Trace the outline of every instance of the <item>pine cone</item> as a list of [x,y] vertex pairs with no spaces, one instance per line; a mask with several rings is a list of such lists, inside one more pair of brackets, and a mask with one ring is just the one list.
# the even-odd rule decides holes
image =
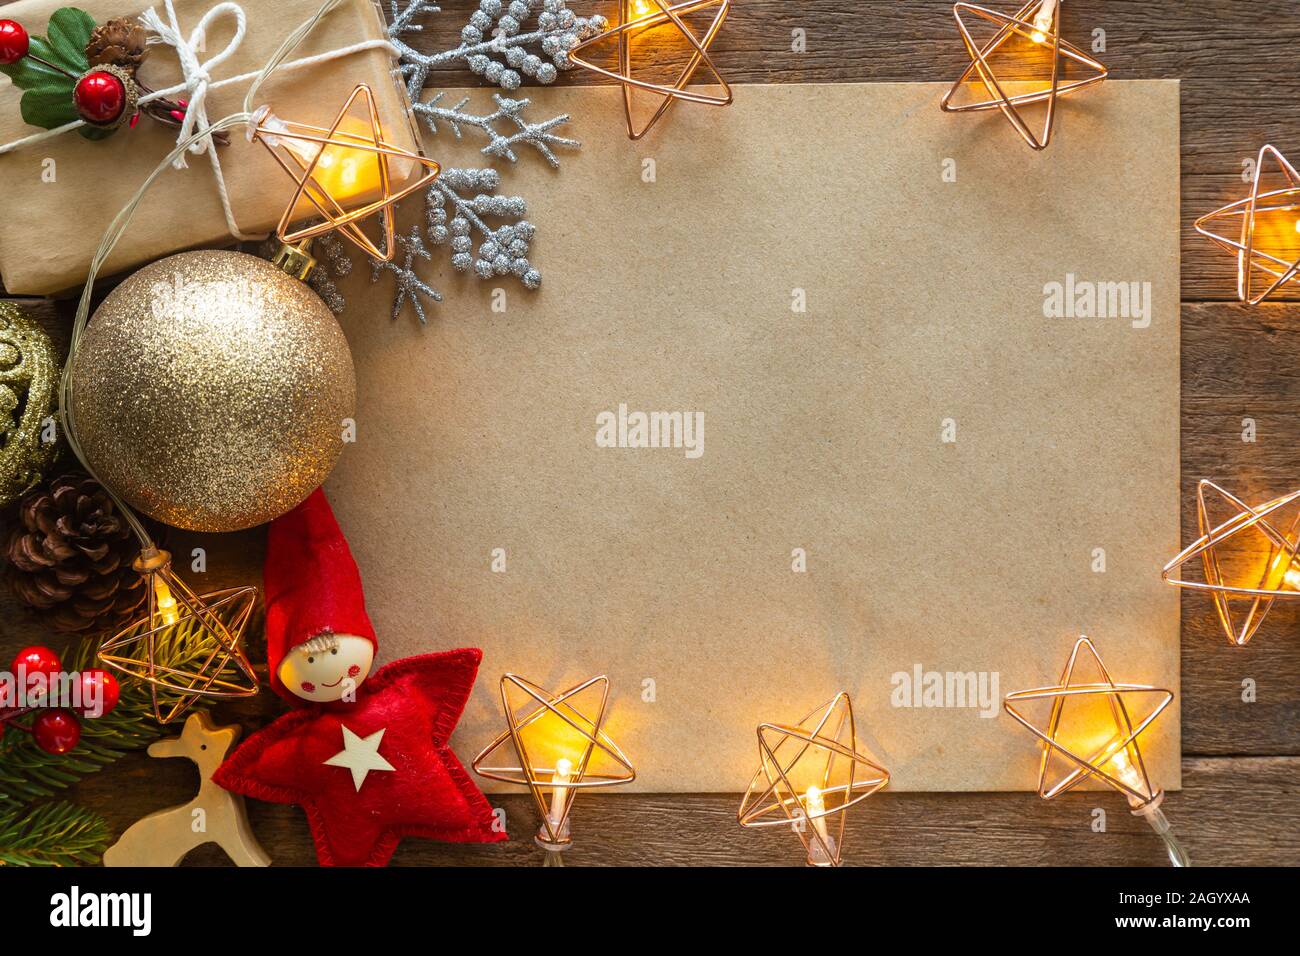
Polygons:
[[91,66],[114,64],[133,73],[147,56],[147,33],[138,21],[125,17],[110,19],[93,30],[85,52]]
[[16,520],[9,533],[4,551],[9,563],[4,576],[10,588],[21,602],[41,612],[54,627],[63,631],[105,631],[124,625],[146,597],[144,579],[130,566],[139,552],[139,543],[102,486],[84,473],[72,472],[53,479],[27,495],[19,505]]

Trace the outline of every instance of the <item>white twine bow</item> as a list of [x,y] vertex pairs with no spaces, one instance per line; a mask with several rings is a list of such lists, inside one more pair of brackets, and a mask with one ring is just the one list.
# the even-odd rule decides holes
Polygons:
[[[169,23],[164,23],[153,7],[149,8],[140,18],[143,24],[157,35],[149,42],[159,42],[174,48],[181,68],[188,97],[177,141],[178,145],[188,143],[188,151],[197,154],[208,153],[228,232],[239,241],[248,241],[258,238],[242,231],[236,221],[205,108],[206,96],[211,83],[210,71],[234,53],[242,42],[246,32],[246,17],[242,8],[234,2],[222,2],[208,10],[186,40],[183,36],[174,9],[173,0],[163,0]],[[225,48],[207,61],[200,62],[197,51],[204,48],[208,28],[215,19],[226,14],[234,15],[236,26],[234,35]],[[178,169],[187,167],[184,149],[178,151],[172,165]]]
[[[142,24],[155,35],[149,38],[149,44],[161,43],[174,48],[183,76],[187,98],[177,143],[188,140],[194,132],[207,132],[206,96],[211,82],[211,71],[235,53],[245,37],[247,21],[243,9],[234,2],[222,2],[208,10],[186,40],[182,34],[172,0],[163,0],[168,22],[162,20],[155,8],[149,8],[140,17]],[[228,14],[235,18],[235,33],[224,49],[206,61],[200,61],[198,52],[204,49],[207,33],[214,20]],[[215,146],[209,133],[189,147],[189,152],[196,154],[209,152],[215,155]],[[185,168],[187,164],[183,154],[172,164],[177,168]]]

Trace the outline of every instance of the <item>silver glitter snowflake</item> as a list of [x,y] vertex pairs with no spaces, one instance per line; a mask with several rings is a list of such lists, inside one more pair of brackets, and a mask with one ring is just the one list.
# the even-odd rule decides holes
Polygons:
[[410,236],[398,236],[397,240],[403,251],[403,265],[371,258],[371,282],[376,282],[383,273],[390,272],[395,276],[397,287],[391,314],[394,320],[398,317],[406,303],[410,302],[421,324],[426,324],[427,318],[421,296],[427,297],[436,303],[442,301],[442,295],[418,277],[414,267],[419,260],[431,260],[432,256],[423,243],[419,226],[413,226]]
[[[440,92],[427,101],[413,105],[414,112],[424,119],[432,133],[438,133],[436,121],[440,120],[448,125],[457,139],[462,137],[462,126],[478,129],[489,138],[489,142],[480,152],[516,162],[517,156],[513,148],[518,144],[525,143],[535,148],[553,168],[559,168],[559,159],[552,150],[552,146],[576,149],[580,147],[579,141],[554,134],[551,130],[569,121],[569,116],[564,114],[540,123],[528,123],[523,116],[523,111],[531,104],[529,99],[512,99],[493,93],[498,108],[495,112],[484,115],[467,114],[464,110],[470,99],[465,97],[451,107],[438,105],[446,93]],[[503,135],[495,129],[494,124],[507,119],[513,126],[513,130]]]
[[[423,30],[417,19],[425,13],[440,13],[442,9],[430,0],[409,0],[403,8],[398,0],[390,0],[389,38],[399,51],[402,73],[413,101],[417,99],[433,68],[460,60],[474,73],[506,90],[518,89],[525,75],[547,85],[555,80],[559,71],[572,67],[568,53],[582,41],[607,30],[608,22],[604,16],[578,17],[560,0],[482,0],[461,32],[461,45],[432,55],[419,52],[403,38]],[[526,32],[523,26],[536,16],[536,29]]]

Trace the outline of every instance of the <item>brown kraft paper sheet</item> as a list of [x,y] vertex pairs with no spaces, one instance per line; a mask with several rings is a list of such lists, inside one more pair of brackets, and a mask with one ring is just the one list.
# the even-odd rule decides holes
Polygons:
[[[948,117],[937,106],[944,87],[930,84],[740,86],[732,109],[681,108],[640,144],[625,139],[616,89],[531,90],[538,118],[568,111],[583,145],[556,174],[532,155],[505,169],[501,192],[528,197],[543,288],[532,294],[511,277],[485,282],[452,272],[438,246],[421,274],[445,295],[422,328],[409,310],[390,322],[391,276],[371,286],[364,273],[344,283],[359,387],[358,437],[326,486],[361,566],[384,660],[462,645],[484,649],[480,682],[452,743],[466,762],[503,727],[497,680],[512,671],[556,690],[607,672],[614,694],[608,729],[638,767],[637,788],[647,791],[742,791],[759,761],[754,729],[761,721],[792,721],[844,689],[853,696],[860,745],[891,771],[893,790],[1032,790],[1040,754],[1033,738],[1000,711],[1007,692],[1054,684],[1079,634],[1093,638],[1115,679],[1179,689],[1179,600],[1158,571],[1179,546],[1179,90],[1176,81],[1112,82],[1062,103],[1056,140],[1044,154],[1029,152],[999,115]],[[601,447],[600,429],[619,444],[620,414],[675,412],[704,427],[665,447]],[[1177,702],[1140,739],[1155,783],[1179,787]],[[484,165],[473,141],[426,135],[427,150],[446,164]],[[946,691],[970,678],[974,702]],[[926,698],[936,674],[946,692]]]

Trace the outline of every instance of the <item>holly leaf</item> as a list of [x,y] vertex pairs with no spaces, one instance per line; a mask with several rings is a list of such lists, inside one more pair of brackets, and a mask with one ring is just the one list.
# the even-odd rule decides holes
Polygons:
[[25,90],[20,102],[20,110],[24,121],[31,125],[49,129],[79,119],[74,102],[75,81],[53,71],[20,69],[25,60],[0,69],[12,78],[16,86]]
[[51,129],[79,119],[74,101],[72,84],[68,84],[66,88],[53,85],[33,87],[25,92],[20,103],[21,114],[24,121],[30,125]]
[[16,87],[23,90],[27,90],[43,82],[52,80],[67,81],[66,77],[52,68],[36,62],[29,57],[25,57],[9,65],[0,65],[0,72],[10,77]]
[[[30,39],[30,53],[54,66],[48,66],[28,56],[12,64],[0,67],[0,71],[9,76],[16,87],[25,91],[20,103],[21,115],[27,124],[48,129],[55,128],[79,119],[74,100],[75,80],[90,68],[84,51],[97,24],[89,13],[74,7],[57,9],[50,17],[47,36],[32,35]],[[87,125],[77,129],[83,137],[95,140],[111,135],[113,131]]]
[[90,68],[85,51],[96,25],[92,16],[85,11],[72,7],[57,9],[50,17],[45,38],[32,37],[32,45],[35,49],[38,43],[45,49],[38,54],[78,76]]

